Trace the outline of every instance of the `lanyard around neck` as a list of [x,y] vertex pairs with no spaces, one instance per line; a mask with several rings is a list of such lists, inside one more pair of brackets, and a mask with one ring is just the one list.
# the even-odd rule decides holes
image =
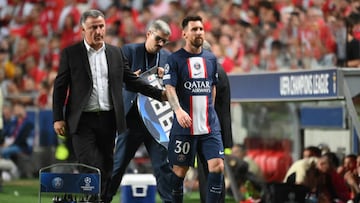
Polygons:
[[160,54],[158,51],[156,54],[156,61],[154,66],[153,67],[149,67],[148,55],[146,51],[145,52],[145,66],[146,70],[147,70],[154,67],[158,67],[159,65]]

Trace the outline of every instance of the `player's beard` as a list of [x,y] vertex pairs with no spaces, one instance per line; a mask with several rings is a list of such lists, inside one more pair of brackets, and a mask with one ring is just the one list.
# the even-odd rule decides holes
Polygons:
[[203,38],[199,37],[195,38],[195,39],[192,43],[193,46],[197,48],[202,47],[204,39],[203,41]]

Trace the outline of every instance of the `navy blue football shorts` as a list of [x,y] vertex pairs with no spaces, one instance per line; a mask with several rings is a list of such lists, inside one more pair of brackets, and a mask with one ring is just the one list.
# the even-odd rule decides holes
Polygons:
[[215,158],[220,158],[224,159],[224,150],[220,132],[209,133],[211,134],[197,135],[170,135],[169,139],[168,148],[168,155],[169,161],[171,165],[186,166],[194,166],[196,154],[198,154],[208,160]]

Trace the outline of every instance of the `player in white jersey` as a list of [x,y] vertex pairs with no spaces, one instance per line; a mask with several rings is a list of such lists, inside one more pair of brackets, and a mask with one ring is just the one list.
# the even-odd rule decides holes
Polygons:
[[168,57],[168,62],[165,66],[165,75],[163,79],[166,88],[168,100],[172,107],[175,115],[170,135],[170,140],[168,146],[169,160],[174,173],[171,180],[172,188],[173,202],[183,202],[183,180],[190,166],[194,166],[194,161],[197,153],[207,161],[209,171],[208,180],[208,190],[206,202],[218,202],[221,194],[223,177],[224,163],[224,151],[221,137],[220,126],[217,115],[214,108],[214,100],[216,92],[215,86],[217,82],[217,63],[216,58],[211,52],[202,49],[205,34],[201,16],[188,16],[182,21],[183,33],[183,37],[186,42],[183,48],[175,52]]

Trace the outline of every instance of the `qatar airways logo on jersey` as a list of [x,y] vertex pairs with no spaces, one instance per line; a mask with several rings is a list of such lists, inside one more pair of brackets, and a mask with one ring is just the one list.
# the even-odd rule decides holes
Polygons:
[[193,93],[210,93],[211,91],[211,86],[209,81],[186,81],[184,84],[184,88],[192,92]]

